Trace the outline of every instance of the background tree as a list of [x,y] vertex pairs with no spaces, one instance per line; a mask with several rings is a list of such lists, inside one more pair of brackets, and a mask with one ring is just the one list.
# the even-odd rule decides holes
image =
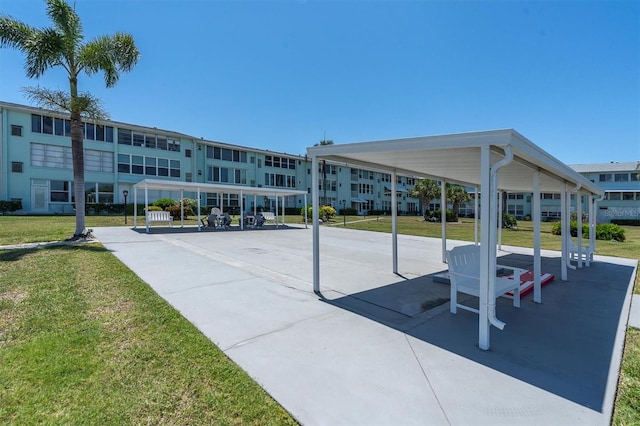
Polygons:
[[456,215],[459,215],[459,207],[461,203],[465,203],[471,200],[471,196],[470,195],[463,186],[454,184],[447,184],[446,187],[447,197],[447,201],[452,204],[452,209]]
[[330,139],[328,140],[324,139],[315,144],[313,145],[316,146],[333,145],[334,143],[334,141]]
[[63,91],[40,88],[28,88],[24,89],[28,97],[40,106],[70,114],[76,222],[74,238],[86,236],[85,218],[83,125],[82,118],[102,119],[107,117],[98,100],[87,93],[78,93],[78,75],[83,72],[90,76],[101,71],[104,73],[106,87],[112,87],[118,82],[120,72],[129,72],[137,62],[140,55],[130,34],[116,33],[111,36],[101,36],[85,43],[81,21],[74,9],[62,0],[46,0],[46,12],[53,25],[49,28],[35,28],[6,16],[0,16],[0,47],[16,48],[25,54],[25,71],[29,78],[40,78],[49,68],[62,67],[68,73],[69,93]]
[[428,179],[421,179],[415,184],[414,188],[408,191],[408,195],[414,198],[418,198],[422,200],[423,212],[426,221],[427,218],[429,203],[432,199],[440,198],[440,186],[438,182],[434,180]]

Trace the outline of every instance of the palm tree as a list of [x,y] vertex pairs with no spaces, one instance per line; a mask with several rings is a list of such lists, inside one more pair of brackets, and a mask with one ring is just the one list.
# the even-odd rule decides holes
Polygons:
[[85,43],[80,20],[74,9],[63,0],[46,0],[46,12],[53,24],[52,28],[36,28],[6,16],[0,16],[0,47],[8,47],[18,49],[25,54],[25,70],[29,78],[40,78],[49,68],[62,67],[68,72],[69,92],[39,88],[23,89],[30,98],[41,106],[70,114],[76,220],[75,239],[88,235],[85,225],[84,162],[82,118],[107,118],[98,100],[87,93],[78,93],[78,75],[83,72],[90,76],[101,71],[104,73],[106,87],[112,87],[118,82],[120,72],[129,72],[137,62],[140,55],[130,34],[118,33],[111,36],[102,36]]
[[459,206],[461,203],[465,203],[471,200],[471,196],[470,195],[463,186],[454,184],[447,184],[446,187],[447,197],[447,201],[452,204],[452,210],[455,212],[456,216],[459,214]]
[[427,220],[427,215],[429,203],[432,199],[436,199],[440,197],[440,186],[438,182],[434,180],[428,179],[421,179],[415,184],[414,188],[408,191],[408,196],[415,198],[420,198],[422,201],[423,211],[425,220]]

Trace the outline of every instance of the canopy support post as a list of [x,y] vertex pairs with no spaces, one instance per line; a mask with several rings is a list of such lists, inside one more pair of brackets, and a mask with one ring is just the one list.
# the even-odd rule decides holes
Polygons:
[[533,301],[536,303],[541,303],[541,234],[541,222],[540,177],[540,171],[535,171],[533,177],[533,205],[532,214],[533,218],[534,250],[534,261],[533,265],[534,281],[534,290]]
[[148,219],[148,192],[148,186],[146,182],[145,183],[144,187],[145,207],[145,214],[146,234],[150,233],[150,227]]
[[312,213],[313,235],[313,289],[316,294],[320,294],[320,278],[319,263],[320,259],[319,254],[319,206],[318,173],[318,160],[316,156],[312,156]]
[[582,251],[582,203],[583,199],[581,191],[576,192],[576,202],[577,224],[577,239],[578,261],[578,268],[583,268]]
[[502,190],[498,190],[498,221],[497,230],[498,238],[497,236],[498,244],[498,249],[502,251],[502,239],[503,217],[503,201],[504,193]]
[[447,240],[446,233],[446,213],[447,209],[446,200],[446,182],[443,178],[441,181],[441,216],[441,232],[442,254],[442,263],[446,263]]
[[393,273],[398,275],[398,259],[397,255],[398,251],[397,242],[397,195],[396,190],[397,184],[397,180],[395,169],[391,174],[391,197],[392,219],[392,253]]
[[479,207],[479,188],[476,184],[475,189],[474,210],[474,241],[476,246],[477,246],[479,242],[478,229]]
[[198,185],[197,190],[197,214],[196,212],[197,228],[198,232],[202,231],[201,230],[201,222],[200,218],[201,212],[201,198],[200,200],[201,195],[200,191],[200,187]]
[[180,202],[181,222],[181,228],[184,228],[184,190],[182,189],[180,189]]
[[561,265],[561,281],[567,281],[568,244],[567,236],[570,236],[568,212],[567,199],[570,195],[567,190],[566,182],[562,182],[561,201]]
[[133,189],[134,207],[133,230],[137,228],[137,218],[138,214],[137,209],[137,188],[134,184],[132,188]]
[[490,241],[490,219],[491,215],[489,198],[491,193],[490,182],[490,171],[491,167],[490,160],[490,150],[489,146],[482,146],[480,157],[481,163],[481,192],[482,196],[481,209],[481,219],[480,223],[481,229],[482,244],[480,244],[480,272],[479,279],[480,283],[479,302],[479,348],[483,350],[488,350],[490,346],[490,325],[488,317],[488,295],[487,291],[489,276],[489,263],[490,255],[489,251]]

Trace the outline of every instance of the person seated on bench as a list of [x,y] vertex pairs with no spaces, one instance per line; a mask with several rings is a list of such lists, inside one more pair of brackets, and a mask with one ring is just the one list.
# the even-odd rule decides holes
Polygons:
[[218,217],[220,217],[216,214],[209,214],[207,218],[206,219],[206,226],[209,227],[216,228],[217,223],[218,221]]
[[226,229],[227,228],[231,225],[232,220],[228,213],[226,212],[225,211],[222,215],[221,220],[221,226]]
[[257,213],[255,219],[254,226],[257,227],[263,227],[266,220],[262,213]]

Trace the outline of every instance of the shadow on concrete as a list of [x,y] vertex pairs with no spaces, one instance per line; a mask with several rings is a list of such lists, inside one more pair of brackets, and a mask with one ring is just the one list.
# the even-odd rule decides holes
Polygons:
[[[554,274],[557,278],[542,289],[543,304],[532,303],[532,293],[524,296],[520,309],[513,308],[511,300],[499,298],[497,310],[498,317],[507,324],[503,331],[491,327],[491,350],[483,351],[478,348],[478,316],[470,312],[458,310],[456,315],[449,313],[449,285],[432,281],[433,274],[395,283],[331,300],[322,297],[325,302],[394,328],[416,338],[491,368],[584,406],[602,412],[610,369],[613,359],[616,338],[627,292],[632,282],[633,267],[603,262],[592,263],[590,267],[569,272],[569,281],[559,281],[561,260],[557,258],[543,258],[542,271]],[[499,258],[501,264],[532,269],[532,256],[513,254]]]

